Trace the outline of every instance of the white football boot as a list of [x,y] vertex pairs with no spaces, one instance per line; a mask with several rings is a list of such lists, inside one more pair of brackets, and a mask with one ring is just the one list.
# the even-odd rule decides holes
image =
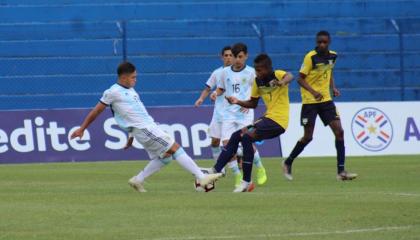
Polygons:
[[241,182],[233,191],[234,193],[245,192],[252,192],[254,190],[255,186],[256,185],[252,182],[241,181]]
[[135,176],[130,179],[129,178],[128,184],[137,191],[140,192],[147,192],[143,185],[143,182],[137,180],[136,177],[137,176]]

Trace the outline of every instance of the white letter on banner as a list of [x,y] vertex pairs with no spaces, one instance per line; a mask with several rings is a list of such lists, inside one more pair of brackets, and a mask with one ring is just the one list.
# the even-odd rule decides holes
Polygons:
[[7,143],[3,145],[0,145],[0,153],[3,153],[8,151],[8,147],[7,144],[8,140],[8,136],[7,136],[6,132],[0,129],[0,143]]
[[[198,123],[191,126],[191,131],[193,146],[193,152],[195,156],[198,156],[202,154],[201,149],[201,148],[206,147],[207,147],[210,145],[211,141],[207,133],[208,131],[209,126],[206,124],[200,123]],[[200,140],[200,131],[204,132],[206,137],[205,138],[205,139]]]
[[51,136],[51,144],[53,149],[57,151],[65,151],[68,149],[68,145],[65,143],[60,143],[59,136],[60,135],[65,134],[66,132],[65,128],[62,128],[58,127],[57,122],[51,122],[50,121],[49,126],[46,130],[46,134]]
[[37,141],[38,151],[46,151],[46,150],[45,131],[43,127],[41,127],[44,123],[44,122],[43,118],[38,116],[38,117],[35,118],[35,125],[39,127],[34,131],[36,131],[36,135]]
[[80,151],[84,151],[89,149],[90,148],[90,144],[89,142],[90,138],[90,134],[88,130],[86,129],[82,138],[82,139],[77,138],[71,139],[71,134],[72,136],[73,132],[77,130],[80,126],[76,126],[71,129],[70,130],[68,134],[68,140],[71,147],[75,150]]
[[117,124],[114,118],[108,118],[104,123],[104,130],[106,134],[110,136],[119,139],[116,141],[105,140],[105,147],[110,148],[108,149],[116,150],[123,149],[126,143],[127,139],[127,137],[124,131],[118,129],[112,128],[113,125],[117,125]]
[[[11,145],[16,151],[21,152],[30,152],[34,150],[34,144],[31,120],[26,119],[25,121],[24,119],[24,127],[22,128],[18,128],[13,131],[10,136],[10,143]],[[18,140],[20,136],[23,136],[25,140],[25,144],[20,144]]]

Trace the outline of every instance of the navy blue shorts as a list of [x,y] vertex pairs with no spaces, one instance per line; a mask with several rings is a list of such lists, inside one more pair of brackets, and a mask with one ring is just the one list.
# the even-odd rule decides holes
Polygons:
[[255,130],[255,136],[253,140],[255,141],[259,141],[267,139],[271,139],[279,136],[285,132],[285,129],[282,127],[277,123],[269,118],[263,117],[262,117],[255,121],[253,125],[248,126],[248,130]]
[[317,116],[318,114],[325,126],[330,125],[328,124],[334,120],[340,120],[340,118],[335,106],[334,102],[330,101],[325,102],[312,104],[304,104],[302,105],[301,114],[301,125],[304,126],[308,125],[310,126],[314,126],[316,121]]

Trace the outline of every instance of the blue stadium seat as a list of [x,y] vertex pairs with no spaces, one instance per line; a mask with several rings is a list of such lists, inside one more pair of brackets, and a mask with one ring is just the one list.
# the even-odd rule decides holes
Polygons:
[[[263,50],[271,55],[275,66],[293,72],[296,76],[305,53],[314,47],[314,34],[321,29],[329,30],[333,37],[332,49],[339,53],[335,74],[336,82],[343,94],[339,101],[401,101],[401,81],[399,37],[390,19],[395,19],[403,33],[405,88],[405,100],[420,100],[420,13],[420,1],[410,0],[345,1],[335,0],[318,1],[308,0],[266,1],[224,1],[210,2],[206,0],[169,2],[165,0],[151,1],[142,0],[138,1],[116,0],[106,4],[99,0],[86,1],[48,0],[2,0],[0,6],[0,109],[87,107],[94,105],[104,90],[114,83],[116,78],[115,68],[123,59],[122,19],[126,21],[128,59],[136,64],[139,73],[137,89],[146,105],[192,105],[212,70],[220,66],[218,55],[221,47],[240,41],[248,44],[250,55],[248,64],[252,65],[252,58]],[[291,84],[290,95],[291,101],[300,101],[299,87],[295,81]],[[262,43],[258,36],[258,31],[265,37]],[[325,11],[313,11],[321,8]],[[232,16],[232,8],[236,14]]]

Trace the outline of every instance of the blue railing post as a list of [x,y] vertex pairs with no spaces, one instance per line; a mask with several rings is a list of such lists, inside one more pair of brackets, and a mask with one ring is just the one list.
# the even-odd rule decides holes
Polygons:
[[259,40],[260,44],[260,52],[263,53],[265,52],[265,46],[264,35],[264,31],[262,27],[258,27],[255,23],[252,23],[252,27],[254,30]]
[[400,82],[401,100],[404,101],[405,99],[405,83],[404,64],[404,51],[403,36],[403,32],[400,26],[395,19],[391,19],[391,22],[394,28],[398,34],[399,40],[399,48],[400,76]]
[[126,61],[127,61],[127,34],[126,25],[126,21],[122,21],[122,40],[123,60]]
[[[116,24],[118,28],[119,32],[121,36],[122,44],[122,53],[123,61],[126,61],[127,59],[127,38],[126,21],[124,20],[120,21],[119,20]],[[117,49],[118,41],[117,39],[114,43],[114,54],[117,54]]]

